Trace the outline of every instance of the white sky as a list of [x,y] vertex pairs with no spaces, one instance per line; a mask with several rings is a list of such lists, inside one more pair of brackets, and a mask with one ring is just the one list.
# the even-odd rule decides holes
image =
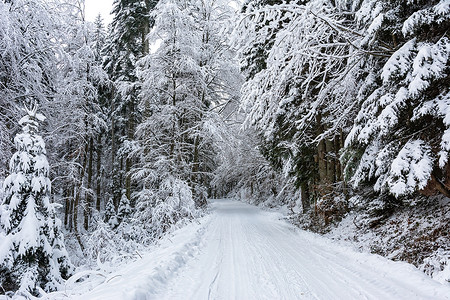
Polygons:
[[86,10],[86,17],[87,21],[89,21],[93,22],[98,14],[100,13],[103,19],[104,23],[105,27],[106,26],[112,21],[112,17],[110,13],[112,9],[112,5],[114,0],[85,0]]

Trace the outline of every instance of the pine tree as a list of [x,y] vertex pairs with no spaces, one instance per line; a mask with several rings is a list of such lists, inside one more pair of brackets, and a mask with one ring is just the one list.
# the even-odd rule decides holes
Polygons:
[[[91,34],[92,43],[90,45],[93,51],[95,62],[95,66],[102,70],[102,74],[105,78],[103,81],[95,80],[97,92],[97,102],[100,109],[98,112],[98,119],[102,121],[102,126],[96,126],[96,137],[94,142],[93,140],[94,147],[90,146],[90,151],[95,150],[96,154],[95,162],[96,162],[94,182],[95,182],[95,196],[96,194],[95,208],[98,212],[100,210],[102,199],[102,182],[108,181],[108,178],[106,178],[102,168],[103,164],[102,159],[107,156],[109,147],[108,141],[110,140],[104,138],[107,135],[108,123],[107,113],[109,109],[109,100],[111,96],[111,83],[108,79],[106,73],[103,69],[103,61],[104,49],[106,41],[106,33],[101,15],[99,14],[96,18],[94,24],[94,30]],[[106,164],[106,168],[111,167]],[[92,160],[92,151],[90,159]],[[91,174],[94,170],[90,170]]]
[[55,215],[55,204],[50,203],[51,183],[48,177],[49,165],[46,156],[45,144],[41,136],[37,135],[38,123],[46,118],[37,112],[37,106],[32,109],[26,109],[27,113],[18,123],[23,127],[21,132],[15,138],[15,146],[17,150],[10,162],[10,174],[4,182],[5,197],[0,207],[0,226],[6,235],[0,249],[0,283],[4,290],[10,290],[39,295],[39,288],[48,291],[53,291],[59,288],[63,282],[73,271],[65,247],[61,227],[61,222]]
[[94,22],[94,29],[91,37],[93,41],[93,45],[92,46],[95,57],[95,61],[99,62],[97,63],[102,63],[102,55],[103,49],[105,45],[106,39],[106,33],[103,21],[101,14],[98,14]]

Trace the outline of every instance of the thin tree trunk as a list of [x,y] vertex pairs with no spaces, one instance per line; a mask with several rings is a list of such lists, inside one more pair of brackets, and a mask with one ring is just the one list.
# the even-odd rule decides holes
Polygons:
[[65,199],[65,208],[64,221],[64,225],[66,229],[68,228],[68,224],[69,218],[70,208],[71,202],[69,197],[68,190],[65,188],[63,192],[63,196]]
[[86,206],[84,210],[84,226],[85,230],[88,230],[89,226],[89,220],[91,216],[93,203],[92,194],[92,186],[93,164],[93,145],[94,147],[93,137],[90,137],[89,142],[89,158],[88,163],[87,174],[88,178],[87,179],[87,191],[85,196],[86,200]]
[[[149,42],[147,38],[148,35],[150,31],[150,17],[146,17],[143,25],[141,39],[142,39],[143,51],[143,55],[145,55],[149,53]],[[146,13],[150,13],[150,1],[146,0],[145,2],[146,8]]]
[[[325,156],[326,154],[326,148],[325,141],[321,140],[318,145],[317,148],[318,169],[319,175],[319,185],[323,184],[326,180],[327,176],[327,164]],[[323,124],[318,127],[317,135],[319,135],[324,132]],[[316,118],[316,120],[317,124],[321,124],[321,115],[319,114]]]
[[336,180],[337,182],[342,181],[342,175],[341,164],[339,158],[339,152],[341,148],[339,135],[336,135],[334,139],[334,147],[336,159],[335,162],[335,168]]
[[83,180],[85,173],[87,161],[87,148],[88,146],[86,145],[83,155],[81,156],[81,160],[84,162],[80,171],[80,176],[79,183],[75,190],[76,195],[75,193],[74,212],[74,221],[73,219],[74,227],[74,233],[82,251],[84,251],[84,247],[82,243],[80,234],[78,228],[78,208],[81,196],[81,192],[83,184]]
[[[129,114],[128,122],[127,137],[129,141],[133,140],[134,136],[134,126],[135,122],[137,122],[136,118],[134,101],[130,101],[129,106],[129,110],[128,114]],[[126,159],[125,166],[125,181],[126,195],[128,199],[131,199],[131,178],[130,173],[132,166],[132,162],[131,158],[127,157]]]
[[119,185],[118,178],[119,174],[118,170],[118,166],[116,164],[116,156],[117,152],[116,147],[116,141],[115,118],[115,107],[114,102],[115,92],[112,93],[111,108],[111,157],[112,175],[111,173],[113,185],[111,192],[113,199],[113,203],[116,208],[117,208],[117,204],[119,200],[117,196],[116,190],[118,183]]
[[197,182],[198,180],[198,176],[197,174],[199,170],[199,148],[198,150],[200,139],[198,135],[195,137],[194,144],[193,163],[191,180],[194,182]]
[[325,143],[324,140],[321,140],[318,145],[318,150],[317,148],[318,154],[318,162],[319,180],[319,184],[321,184],[325,182],[327,177],[327,165],[325,157],[326,149]]
[[101,171],[101,154],[102,150],[101,139],[101,134],[99,134],[97,140],[97,152],[96,173],[97,177],[96,184],[96,209],[99,213],[100,212],[101,198],[100,194],[101,192],[101,176],[102,178]]
[[75,190],[75,185],[73,185],[70,190],[69,195],[68,193],[69,201],[69,218],[68,222],[69,228],[69,232],[72,232],[73,228],[73,224],[74,208]]

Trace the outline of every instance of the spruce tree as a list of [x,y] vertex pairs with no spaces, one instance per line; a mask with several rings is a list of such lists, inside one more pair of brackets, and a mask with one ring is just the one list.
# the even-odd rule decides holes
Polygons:
[[56,217],[55,210],[56,205],[50,202],[51,184],[48,174],[49,170],[44,141],[37,133],[38,121],[42,121],[46,118],[41,114],[36,113],[37,106],[32,109],[26,109],[27,114],[18,123],[23,127],[22,132],[16,135],[14,142],[17,150],[10,162],[10,175],[5,179],[4,186],[5,196],[0,207],[0,227],[5,235],[0,247],[0,284],[5,291],[17,291],[24,294],[30,293],[34,295],[39,295],[39,290],[52,291],[56,290],[70,274],[72,267],[64,243],[61,227],[61,221]]

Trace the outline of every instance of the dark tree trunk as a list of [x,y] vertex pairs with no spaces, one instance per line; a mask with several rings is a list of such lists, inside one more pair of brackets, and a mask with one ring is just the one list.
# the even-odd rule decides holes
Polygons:
[[326,152],[326,148],[325,141],[321,140],[318,145],[317,149],[318,153],[318,165],[319,179],[319,183],[321,184],[325,182],[327,177],[327,164],[325,156]]
[[334,141],[332,140],[327,140],[325,141],[326,155],[326,174],[327,172],[326,179],[326,184],[332,184],[336,181],[336,177],[335,168],[336,167],[334,153],[335,155]]
[[96,176],[97,174],[96,183],[96,209],[99,213],[100,212],[101,200],[101,176],[102,178],[101,169],[101,156],[102,150],[101,139],[101,135],[99,134],[97,138],[97,153],[96,158],[97,156],[96,169]]
[[74,233],[82,251],[84,251],[84,247],[82,243],[80,233],[78,227],[78,210],[81,196],[81,192],[83,184],[83,179],[84,179],[87,162],[87,148],[88,146],[86,144],[84,151],[79,159],[84,162],[83,163],[80,172],[79,184],[76,186],[75,191],[74,211],[73,215]]
[[84,210],[84,226],[85,230],[88,230],[89,226],[89,220],[91,216],[92,212],[93,201],[92,194],[92,188],[93,166],[93,148],[94,144],[93,141],[93,137],[91,137],[89,141],[89,155],[87,173],[88,177],[87,179],[87,183],[86,202],[86,206]]
[[342,147],[341,148],[340,141],[340,136],[338,135],[336,135],[334,139],[334,143],[335,155],[336,159],[335,160],[335,168],[336,180],[337,182],[342,181],[342,167],[339,158],[339,152]]
[[64,225],[66,229],[68,228],[70,211],[71,201],[69,189],[65,188],[64,187],[63,196],[65,200],[65,208],[64,221]]
[[300,189],[301,187],[301,198],[303,213],[305,213],[309,211],[310,209],[310,197],[308,185],[305,181],[305,183],[302,183]]

